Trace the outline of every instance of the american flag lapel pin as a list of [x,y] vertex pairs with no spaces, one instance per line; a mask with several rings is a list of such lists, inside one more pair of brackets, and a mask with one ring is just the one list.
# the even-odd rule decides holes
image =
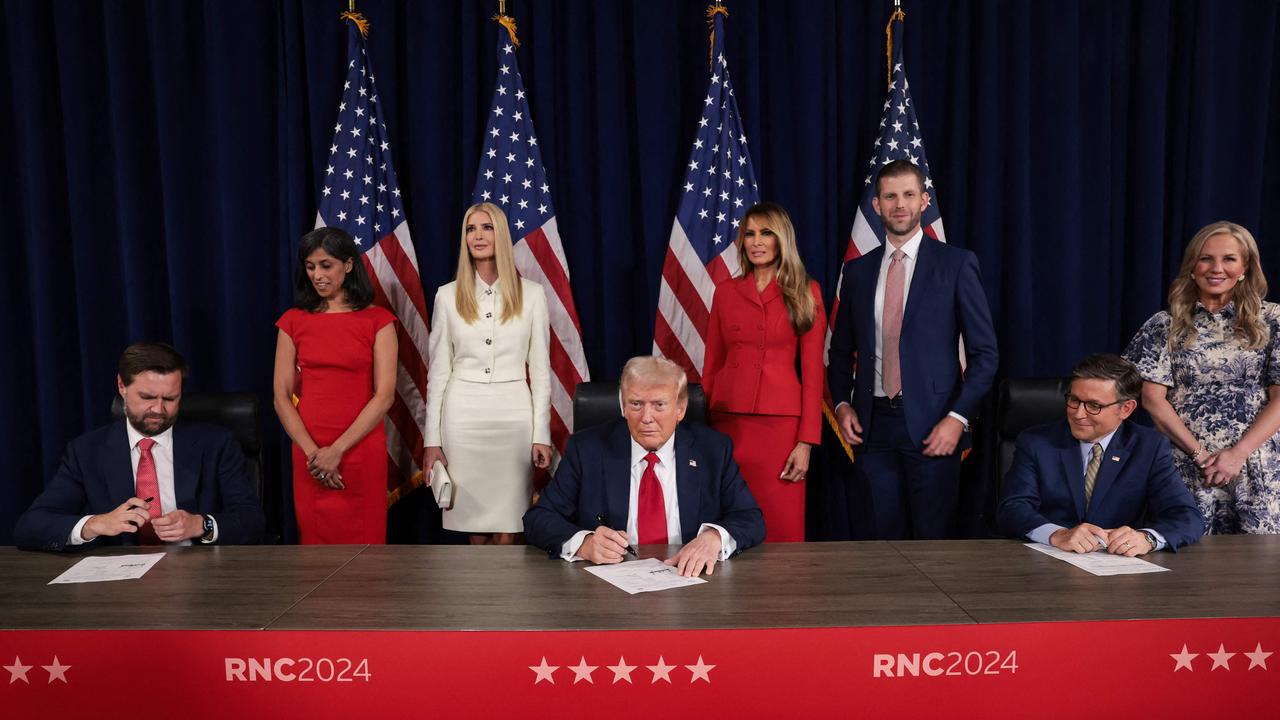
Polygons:
[[1114,455],[1109,458],[1113,461],[1117,462],[1121,461],[1119,456],[1114,456]]
[[698,466],[696,460],[692,459],[691,458],[688,462],[688,466],[695,468]]

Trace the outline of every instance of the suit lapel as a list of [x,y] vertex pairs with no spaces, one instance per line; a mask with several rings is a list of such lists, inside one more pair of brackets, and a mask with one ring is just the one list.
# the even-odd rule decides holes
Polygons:
[[1126,429],[1126,423],[1122,422],[1103,453],[1090,504],[1091,508],[1100,506],[1107,493],[1114,485],[1125,464],[1131,455],[1131,443],[1132,439]]
[[175,425],[172,436],[173,448],[172,448],[175,500],[177,508],[196,508],[196,495],[198,483],[198,474],[197,469],[200,465],[194,457],[196,453],[192,443],[184,442],[185,434],[180,426]]
[[755,279],[750,275],[744,275],[743,277],[733,280],[734,287],[740,296],[744,298],[747,302],[755,306],[762,306],[763,302],[761,294],[757,293],[755,286]]
[[903,317],[903,329],[910,327],[910,323],[916,308],[923,302],[923,298],[933,291],[931,270],[933,266],[933,248],[928,237],[924,235],[919,246],[915,260],[916,265],[913,272]]
[[1065,419],[1060,426],[1059,449],[1063,472],[1069,488],[1076,513],[1075,517],[1081,520],[1085,518],[1084,487],[1084,466],[1080,450],[1080,443],[1072,435]]
[[678,427],[675,436],[675,471],[678,505],[680,513],[681,537],[683,542],[688,542],[695,536],[701,515],[700,507],[702,480],[705,463],[698,463],[691,430]]
[[131,454],[132,450],[125,427],[125,421],[120,421],[109,434],[107,446],[103,448],[105,460],[102,465],[107,476],[108,501],[113,504],[111,509],[135,495],[135,481]]
[[626,532],[627,526],[630,490],[630,461],[631,455],[630,436],[625,422],[619,420],[609,438],[610,451],[604,455],[602,472],[605,481],[607,520],[614,529]]
[[858,268],[862,275],[858,284],[859,294],[858,312],[867,313],[863,316],[867,320],[861,324],[860,329],[864,336],[859,346],[874,349],[876,341],[874,315],[876,306],[875,301],[877,287],[879,279],[879,271],[884,251],[883,245],[867,255],[867,260],[863,261]]

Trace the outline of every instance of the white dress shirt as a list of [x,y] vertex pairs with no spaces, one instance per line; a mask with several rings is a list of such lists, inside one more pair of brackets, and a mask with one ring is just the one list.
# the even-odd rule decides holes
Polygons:
[[[159,490],[159,501],[162,515],[177,509],[174,481],[173,438],[173,426],[150,438],[156,442],[152,447],[151,452],[156,471]],[[137,471],[142,451],[137,445],[145,436],[139,432],[126,420],[125,425],[130,448],[131,465],[136,488]],[[80,532],[91,516],[86,515],[74,526],[68,539],[68,545],[77,545],[86,543]],[[216,541],[218,533],[215,519],[212,541]],[[179,544],[186,545],[192,544],[187,540]]]
[[[895,248],[890,243],[886,243],[878,275],[874,300],[874,318],[875,348],[873,392],[876,397],[887,397],[883,385],[883,330],[884,304],[887,276]],[[903,306],[904,314],[924,234],[920,227],[915,234],[899,249],[905,254],[901,261],[903,268]],[[965,417],[953,411],[947,414],[962,422],[967,429],[969,424]]]
[[[1116,431],[1112,432],[1094,441],[1083,441],[1079,442],[1083,468],[1087,469],[1094,444],[1101,444],[1103,456]],[[1051,523],[1046,523],[1032,530],[1027,536],[1028,539],[1041,544],[1051,545],[1049,539],[1052,534],[1064,526]],[[1151,533],[1156,539],[1156,546],[1153,550],[1159,550],[1165,547],[1166,542],[1161,534],[1150,528],[1141,529]]]
[[[662,488],[668,534],[667,544],[681,545],[682,541],[676,474],[676,461],[674,449],[675,433],[655,452],[659,460],[654,466],[655,474]],[[631,456],[627,519],[627,533],[628,543],[633,546],[638,544],[637,513],[640,482],[647,465],[645,458],[649,451],[630,438]],[[722,561],[731,556],[736,549],[736,541],[723,527],[710,523],[703,523],[698,530],[699,535],[707,528],[714,528],[720,535],[722,546],[718,559]],[[575,555],[585,539],[592,531],[583,530],[576,533],[563,544],[561,558],[572,562],[583,559]]]

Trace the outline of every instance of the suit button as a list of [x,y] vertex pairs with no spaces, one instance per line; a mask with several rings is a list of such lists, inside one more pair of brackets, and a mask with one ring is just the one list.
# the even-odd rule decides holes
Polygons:
[[486,338],[485,340],[485,344],[488,345],[492,345],[492,339],[490,338]]

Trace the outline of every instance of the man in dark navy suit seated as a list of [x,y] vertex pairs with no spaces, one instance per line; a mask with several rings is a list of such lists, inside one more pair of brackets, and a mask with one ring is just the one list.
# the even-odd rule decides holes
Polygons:
[[187,365],[181,355],[167,344],[142,341],[127,348],[120,357],[117,384],[126,418],[71,440],[59,469],[14,528],[16,544],[23,549],[60,551],[85,546],[175,543],[240,544],[260,542],[265,518],[246,473],[243,454],[228,429],[197,423],[176,423]]
[[1162,434],[1127,420],[1136,407],[1143,381],[1134,365],[1118,356],[1099,354],[1084,358],[1073,368],[1065,420],[1028,429],[1018,436],[1013,464],[1006,476],[996,519],[1003,532],[1068,551],[1083,553],[1101,550],[1131,557],[1166,548],[1172,550],[1197,541],[1204,531],[1204,523],[1189,492],[1173,464],[1169,442]]
[[763,515],[747,487],[733,458],[730,438],[698,424],[681,424],[689,401],[685,371],[668,360],[649,356],[630,359],[619,382],[623,418],[573,434],[553,479],[534,506],[524,516],[526,541],[568,561],[586,560],[596,563],[619,563],[633,544],[685,544],[668,562],[686,577],[713,572],[715,563],[760,543],[765,535]]

